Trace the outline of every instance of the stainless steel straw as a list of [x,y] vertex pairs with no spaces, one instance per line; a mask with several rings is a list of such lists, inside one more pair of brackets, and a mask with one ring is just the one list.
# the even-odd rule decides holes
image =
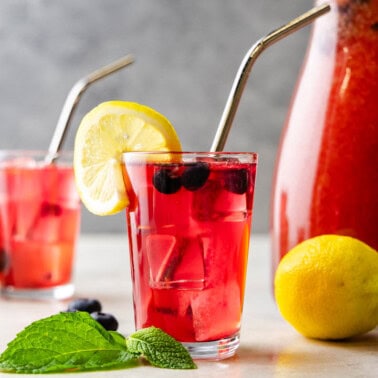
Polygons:
[[78,80],[71,89],[67,96],[56,126],[48,151],[48,155],[46,158],[46,162],[52,163],[56,155],[61,149],[74,113],[81,97],[85,90],[93,83],[129,65],[135,61],[131,54],[129,54],[111,63],[96,70],[84,77]]
[[236,113],[243,91],[245,87],[251,70],[254,63],[258,57],[266,48],[297,30],[307,25],[320,16],[328,12],[331,8],[329,4],[324,4],[319,6],[315,7],[291,21],[285,25],[271,32],[256,42],[246,54],[240,66],[236,76],[230,93],[228,98],[214,139],[211,148],[210,152],[222,151],[224,147]]

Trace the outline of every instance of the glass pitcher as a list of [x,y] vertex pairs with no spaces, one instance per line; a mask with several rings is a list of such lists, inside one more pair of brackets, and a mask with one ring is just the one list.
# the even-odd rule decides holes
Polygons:
[[332,11],[316,21],[313,29],[308,51],[283,132],[279,148],[273,185],[271,213],[271,234],[273,254],[273,273],[281,258],[294,246],[305,239],[322,234],[338,234],[354,236],[378,250],[378,0],[330,0]]

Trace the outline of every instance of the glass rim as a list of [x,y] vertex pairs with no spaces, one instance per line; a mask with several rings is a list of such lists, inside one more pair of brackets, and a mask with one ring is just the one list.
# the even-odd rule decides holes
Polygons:
[[34,162],[38,164],[37,168],[48,166],[53,164],[59,166],[73,166],[74,154],[73,150],[66,150],[55,153],[52,153],[47,150],[29,149],[0,149],[0,161],[1,165],[10,163],[15,161],[16,165],[21,165],[22,159],[27,159]]
[[[38,149],[16,148],[0,148],[0,153],[17,153],[21,152],[34,153],[39,153],[50,154],[51,152],[50,153],[48,149]],[[71,150],[63,150],[55,153],[59,155],[60,154],[73,153],[74,151],[70,149]]]
[[73,156],[74,152],[73,150],[65,150],[57,152],[52,153],[47,150],[39,149],[0,149],[0,158],[10,156],[17,156],[15,155],[22,156],[42,156],[46,157],[49,156],[56,157]]
[[185,156],[214,158],[219,157],[230,157],[228,158],[237,157],[247,156],[253,158],[253,162],[257,162],[258,158],[258,153],[254,152],[249,152],[243,151],[239,152],[223,151],[213,151],[215,152],[207,151],[129,151],[121,153],[122,159],[123,159],[127,156],[139,157],[146,156],[153,156],[172,155],[176,155]]

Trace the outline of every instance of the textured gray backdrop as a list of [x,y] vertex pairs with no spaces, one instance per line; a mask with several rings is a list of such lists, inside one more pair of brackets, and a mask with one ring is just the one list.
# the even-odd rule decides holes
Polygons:
[[[0,0],[0,148],[47,148],[60,111],[69,90],[79,78],[95,69],[127,53],[134,53],[137,63],[89,88],[79,105],[65,147],[72,148],[75,130],[83,115],[100,102],[111,99],[122,99],[140,102],[155,108],[167,116],[175,126],[186,150],[205,150],[209,148],[238,67],[245,53],[257,39],[312,7],[313,0],[80,0]],[[240,105],[226,148],[235,151],[255,151],[260,154],[253,226],[255,232],[267,232],[269,225],[269,207],[273,170],[279,138],[291,96],[307,45],[310,28],[306,28],[269,48],[262,54],[254,67]],[[123,231],[125,227],[123,214],[102,218],[90,214],[83,209],[82,232]]]

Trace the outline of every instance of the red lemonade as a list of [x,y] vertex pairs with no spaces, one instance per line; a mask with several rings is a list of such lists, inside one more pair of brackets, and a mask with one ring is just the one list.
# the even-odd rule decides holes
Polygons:
[[159,327],[181,342],[194,342],[215,341],[238,335],[242,313],[251,222],[257,159],[255,154],[244,154],[250,159],[244,162],[238,159],[238,154],[224,154],[218,157],[208,154],[186,153],[192,155],[189,161],[180,154],[170,153],[171,162],[159,162],[158,154],[146,154],[141,157],[136,153],[125,153],[124,158],[124,177],[130,200],[127,217],[133,280],[136,329],[152,326]]
[[377,224],[378,204],[378,9],[378,0],[331,0],[332,12],[317,20],[306,61],[283,134],[277,166],[273,196],[272,219],[273,265],[274,270],[282,256],[298,243],[311,237],[323,234],[335,234],[348,235],[359,239],[378,250],[378,228]]
[[80,219],[80,206],[74,183],[72,166],[68,165],[40,163],[28,158],[19,158],[15,160],[4,161],[0,163],[0,255],[2,273],[3,291],[11,295],[20,291],[26,292],[47,290],[71,284],[73,259],[76,239],[78,235]]

